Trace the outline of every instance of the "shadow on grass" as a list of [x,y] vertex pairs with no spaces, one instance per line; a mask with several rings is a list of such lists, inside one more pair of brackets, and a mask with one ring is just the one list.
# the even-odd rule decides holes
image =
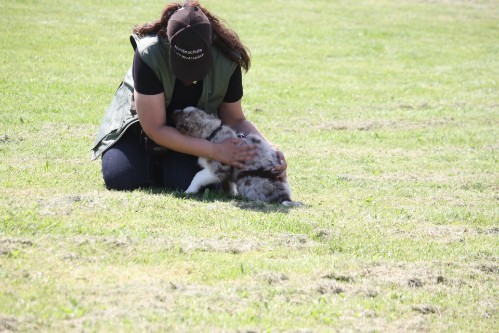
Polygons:
[[235,197],[226,192],[219,190],[206,189],[197,194],[185,194],[184,192],[161,188],[145,188],[139,190],[154,195],[163,195],[165,194],[173,196],[180,199],[193,200],[210,203],[213,202],[224,202],[233,203],[237,208],[266,213],[274,213],[276,212],[287,213],[295,207],[274,203],[267,203],[259,201],[250,201],[238,196]]

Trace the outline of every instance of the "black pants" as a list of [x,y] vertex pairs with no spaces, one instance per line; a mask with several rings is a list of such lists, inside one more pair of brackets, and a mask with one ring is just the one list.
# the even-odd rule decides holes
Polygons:
[[108,189],[117,190],[133,190],[138,188],[157,187],[161,187],[173,190],[186,190],[190,184],[194,176],[200,169],[197,163],[197,157],[169,150],[165,153],[160,155],[155,155],[147,153],[140,140],[140,129],[137,131],[138,123],[135,127],[130,129],[112,146],[102,156],[102,172],[105,184]]

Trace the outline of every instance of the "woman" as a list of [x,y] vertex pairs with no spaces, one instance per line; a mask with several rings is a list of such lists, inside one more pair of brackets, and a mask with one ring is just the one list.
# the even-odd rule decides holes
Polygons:
[[[254,145],[239,145],[241,139],[230,139],[220,143],[213,143],[207,140],[186,136],[175,129],[171,115],[174,110],[194,105],[209,113],[217,114],[224,124],[243,134],[254,133],[261,135],[253,125],[244,116],[241,105],[242,91],[241,67],[246,71],[250,68],[249,52],[240,41],[236,33],[228,29],[214,16],[195,1],[187,1],[184,5],[173,3],[165,8],[159,20],[136,27],[130,39],[135,51],[133,64],[117,91],[100,127],[93,150],[95,158],[102,156],[102,173],[107,189],[131,190],[143,187],[159,186],[177,190],[186,190],[193,177],[200,169],[197,163],[197,157],[211,158],[235,167],[244,168],[244,164],[255,156]],[[279,152],[282,163],[273,170],[277,177],[285,177],[286,164],[283,155]]]

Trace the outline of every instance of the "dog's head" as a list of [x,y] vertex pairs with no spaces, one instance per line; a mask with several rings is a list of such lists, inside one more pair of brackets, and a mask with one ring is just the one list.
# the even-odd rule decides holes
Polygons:
[[201,138],[205,138],[209,136],[216,127],[220,126],[220,120],[214,116],[207,113],[197,108],[193,107],[188,107],[181,110],[175,110],[172,115],[174,121],[178,130],[182,133],[188,135]]

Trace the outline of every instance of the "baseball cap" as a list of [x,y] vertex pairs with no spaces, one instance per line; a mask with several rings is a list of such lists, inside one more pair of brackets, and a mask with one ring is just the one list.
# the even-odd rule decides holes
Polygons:
[[169,53],[170,64],[174,75],[178,78],[185,81],[194,81],[201,80],[208,72],[212,63],[211,51],[210,50],[212,42],[212,32],[211,25],[209,20],[199,7],[195,6],[184,6],[173,14],[168,21],[167,34],[170,44],[170,55]]

